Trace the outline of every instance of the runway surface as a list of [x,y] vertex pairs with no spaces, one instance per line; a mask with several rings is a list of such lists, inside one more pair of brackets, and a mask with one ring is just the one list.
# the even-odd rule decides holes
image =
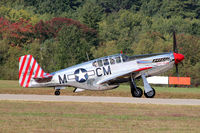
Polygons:
[[141,98],[123,97],[110,97],[92,96],[63,96],[45,95],[31,95],[13,94],[0,94],[0,100],[14,100],[14,101],[18,100],[23,101],[46,101],[65,102],[89,102],[94,103],[92,102],[109,103],[124,103],[143,104],[156,104],[173,105],[200,105],[200,99],[159,99],[155,98],[151,99],[147,98]]

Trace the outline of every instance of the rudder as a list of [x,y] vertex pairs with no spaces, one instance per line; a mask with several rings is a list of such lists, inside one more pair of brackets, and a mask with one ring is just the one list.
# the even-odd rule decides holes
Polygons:
[[49,75],[49,74],[44,72],[40,66],[33,57],[32,55],[24,55],[19,58],[19,84],[23,87],[29,87],[30,85],[29,86],[31,79],[32,78],[42,78],[47,75]]

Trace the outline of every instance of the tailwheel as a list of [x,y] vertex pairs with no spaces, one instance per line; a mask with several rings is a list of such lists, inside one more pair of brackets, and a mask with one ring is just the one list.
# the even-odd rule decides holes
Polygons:
[[144,92],[145,97],[148,98],[153,98],[154,97],[156,93],[154,88],[152,88],[152,91],[146,92],[148,93]]
[[57,96],[60,95],[60,90],[57,90],[53,93]]
[[139,97],[137,98],[142,97],[143,93],[143,90],[141,88],[137,87],[135,88],[131,87],[131,93],[133,97]]

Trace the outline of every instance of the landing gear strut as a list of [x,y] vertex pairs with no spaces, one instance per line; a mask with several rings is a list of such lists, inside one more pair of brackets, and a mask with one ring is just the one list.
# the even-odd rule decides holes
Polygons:
[[146,98],[153,98],[154,97],[156,93],[154,88],[151,87],[147,81],[145,74],[141,75],[141,76],[143,80],[144,86],[144,94]]
[[130,85],[131,89],[131,93],[133,97],[138,97],[138,98],[142,97],[143,93],[142,89],[136,86],[136,85],[132,76],[131,74]]
[[[155,89],[151,87],[147,81],[145,74],[142,74],[141,76],[143,80],[144,86],[144,96],[147,98],[153,98],[155,95],[156,94]],[[136,85],[134,81],[133,75],[131,75],[130,80],[131,93],[133,97],[142,97],[143,93],[142,89],[136,86]]]
[[56,89],[54,93],[56,96],[60,95],[60,89]]

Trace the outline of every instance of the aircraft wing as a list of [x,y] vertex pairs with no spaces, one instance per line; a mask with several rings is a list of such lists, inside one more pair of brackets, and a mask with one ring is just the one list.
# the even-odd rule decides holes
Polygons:
[[138,72],[150,69],[153,67],[143,67],[145,68],[141,68],[133,70],[121,72],[119,73],[113,74],[108,77],[101,80],[96,83],[98,84],[102,84],[110,81],[111,80],[121,77],[126,76],[132,73]]

